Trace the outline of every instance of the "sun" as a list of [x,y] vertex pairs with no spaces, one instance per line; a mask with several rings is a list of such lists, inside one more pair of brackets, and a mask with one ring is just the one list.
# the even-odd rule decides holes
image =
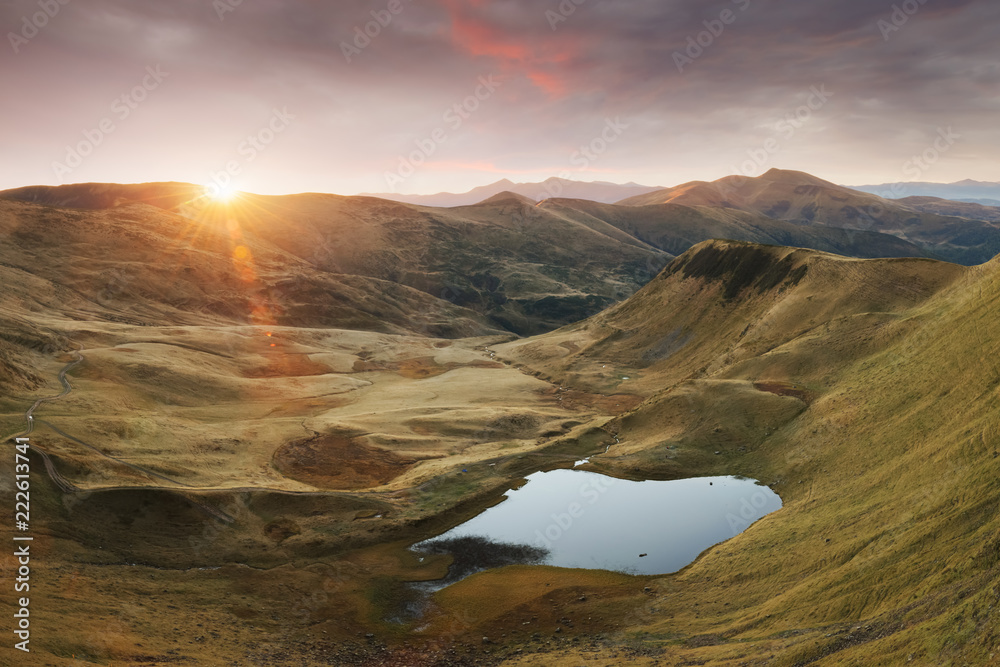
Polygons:
[[205,193],[208,198],[217,203],[230,203],[239,196],[240,192],[231,184],[223,186],[216,183],[212,183],[205,186]]

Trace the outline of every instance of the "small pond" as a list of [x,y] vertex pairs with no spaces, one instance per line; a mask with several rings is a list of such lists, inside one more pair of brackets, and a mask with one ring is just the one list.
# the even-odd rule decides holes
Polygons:
[[710,477],[665,481],[626,481],[587,471],[566,469],[532,474],[525,485],[507,492],[503,501],[463,524],[439,536],[413,546],[419,552],[469,544],[474,536],[482,546],[500,542],[504,552],[486,558],[481,567],[463,567],[463,572],[450,572],[445,585],[475,570],[513,562],[542,563],[559,567],[615,570],[636,574],[664,574],[681,570],[707,548],[737,535],[757,520],[783,506],[777,493],[751,479],[732,477]]

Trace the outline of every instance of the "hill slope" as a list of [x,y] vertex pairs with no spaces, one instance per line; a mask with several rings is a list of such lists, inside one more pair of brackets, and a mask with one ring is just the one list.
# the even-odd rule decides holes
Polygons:
[[671,203],[642,206],[618,206],[578,200],[550,199],[539,205],[545,210],[578,217],[587,216],[601,220],[653,246],[674,254],[681,254],[697,244],[709,239],[724,239],[807,248],[853,257],[869,258],[888,257],[924,257],[927,253],[916,245],[892,235],[868,231],[813,226],[809,227],[770,218],[763,215],[719,206],[689,206]]
[[1000,222],[1000,207],[994,206],[987,206],[975,203],[949,200],[933,197],[926,197],[913,196],[896,200],[901,204],[919,211],[949,216],[961,217],[973,220],[988,221],[994,223]]
[[[6,373],[0,416],[7,434],[21,433],[30,404],[60,392],[59,374],[80,350],[84,360],[68,373],[72,392],[36,411],[32,489],[36,533],[45,558],[33,562],[33,583],[59,596],[38,596],[33,618],[43,661],[66,666],[81,658],[111,663],[466,664],[561,667],[594,664],[990,664],[1000,639],[994,619],[1000,573],[999,463],[1000,337],[994,325],[1000,301],[1000,258],[973,269],[921,258],[854,260],[818,251],[727,241],[705,241],[688,250],[631,298],[581,322],[538,336],[497,345],[509,335],[443,341],[429,337],[421,321],[490,333],[482,316],[397,284],[379,289],[378,278],[324,272],[298,256],[304,241],[268,231],[271,200],[253,199],[265,211],[242,226],[214,225],[138,202],[89,212],[4,202],[0,358]],[[444,577],[448,558],[419,559],[407,547],[485,509],[532,471],[570,466],[588,455],[591,469],[630,479],[742,474],[765,482],[780,494],[785,506],[670,576],[639,577],[596,571],[517,566],[479,573],[434,595],[423,619],[409,623],[392,614],[413,601],[404,583]],[[524,200],[506,196],[439,221],[445,230],[464,224],[501,246],[502,220],[525,220]],[[566,202],[552,202],[544,217],[585,239],[590,233],[641,250],[641,239]],[[353,317],[361,329],[375,312],[386,334],[336,328]],[[291,272],[311,289],[279,290]],[[334,247],[329,256],[362,266],[362,260]],[[304,202],[329,211],[323,198],[292,201],[301,216]],[[344,289],[342,310],[324,300]],[[311,232],[307,218],[285,234]],[[386,248],[408,261],[409,246]],[[294,309],[314,288],[316,301]],[[0,656],[17,665],[9,645]]]
[[637,206],[669,203],[735,209],[807,226],[820,226],[880,232],[894,235],[918,245],[926,251],[944,259],[970,265],[989,261],[1000,249],[1000,231],[990,215],[987,220],[975,220],[911,207],[901,200],[890,200],[834,184],[801,172],[773,169],[758,178],[730,176],[714,182],[694,182],[624,200],[620,204]]
[[[86,184],[56,188],[30,188],[0,193],[0,203],[9,220],[19,219],[17,244],[34,239],[40,247],[55,240],[42,229],[30,230],[32,223],[45,226],[46,216],[77,219],[77,225],[92,227],[96,236],[121,235],[123,256],[105,260],[137,268],[167,253],[184,268],[197,259],[202,241],[211,244],[216,263],[206,271],[214,275],[232,263],[231,253],[236,246],[248,247],[260,262],[270,257],[270,270],[280,273],[283,261],[293,274],[303,268],[313,283],[300,285],[305,292],[314,292],[316,279],[327,285],[370,285],[372,294],[388,291],[418,291],[449,306],[474,310],[498,326],[520,334],[538,333],[586,317],[631,294],[654,275],[672,256],[610,229],[612,237],[571,220],[545,215],[529,224],[523,212],[532,205],[503,198],[465,209],[432,209],[375,199],[312,194],[279,197],[244,195],[230,206],[209,202],[198,187],[184,184],[109,185]],[[92,242],[80,247],[52,250],[73,257],[82,271],[97,248]],[[356,293],[341,297],[361,303],[370,297]],[[283,280],[281,290],[297,290],[296,283]],[[137,248],[124,241],[130,239],[152,244]],[[202,288],[188,284],[197,294]]]
[[[158,255],[191,264],[197,256],[202,237],[212,244],[215,270],[191,269],[209,284],[220,276],[217,268],[232,265],[231,251],[239,245],[268,262],[276,281],[269,286],[278,300],[297,299],[292,293],[302,290],[302,302],[293,306],[299,317],[317,303],[319,291],[327,290],[339,310],[367,311],[368,317],[343,316],[341,326],[373,328],[383,307],[389,321],[406,319],[398,303],[404,287],[479,314],[497,327],[522,335],[541,333],[590,316],[628,297],[654,277],[673,256],[707,239],[721,238],[805,247],[859,257],[921,256],[924,250],[892,235],[795,224],[729,208],[670,204],[638,207],[613,205],[574,199],[549,199],[539,205],[514,192],[501,192],[478,204],[448,208],[430,208],[371,198],[313,194],[273,197],[245,194],[228,206],[208,201],[198,186],[176,183],[135,185],[80,184],[55,188],[35,187],[0,193],[0,204],[21,220],[21,235],[33,216],[41,221],[48,215],[85,218],[96,234],[120,234],[149,243],[139,250],[124,242],[115,247],[128,267],[122,275],[131,275]],[[165,289],[172,289],[171,304],[185,300],[184,291],[193,291],[192,305],[199,303],[201,287],[190,281],[174,284],[156,280]],[[358,290],[365,284],[374,292],[393,292],[396,305],[372,301]],[[306,270],[309,280],[277,278],[284,260],[294,273]],[[67,256],[92,252],[79,245],[65,251]],[[433,335],[447,335],[447,328],[435,327]],[[75,260],[83,272],[92,263]],[[239,234],[239,243],[226,237]]]
[[[1000,503],[999,460],[1000,336],[990,324],[1000,303],[1000,262],[969,269],[923,260],[850,260],[806,251],[712,242],[693,248],[632,299],[586,322],[541,337],[500,346],[500,354],[570,387],[639,392],[650,398],[609,426],[621,443],[591,460],[598,469],[645,477],[737,473],[764,480],[781,494],[785,507],[702,557],[676,576],[660,578],[624,625],[629,633],[666,652],[659,659],[704,664],[733,664],[753,658],[781,664],[989,664],[1000,636],[990,617],[1000,583],[1000,518],[990,509]],[[572,650],[546,664],[569,665],[582,656]],[[542,664],[512,659],[511,665]]]
[[911,196],[931,197],[970,202],[976,200],[1000,200],[1000,183],[967,180],[949,184],[925,182],[903,182],[874,185],[848,186],[852,189],[877,195],[888,198]]
[[552,197],[566,197],[584,199],[608,203],[658,190],[659,188],[630,183],[622,185],[608,182],[582,182],[554,177],[538,183],[515,183],[507,179],[488,185],[476,188],[466,193],[440,193],[432,195],[408,195],[385,193],[366,195],[384,199],[425,206],[438,207],[449,207],[473,205],[481,202],[502,192],[512,192],[536,202]]
[[5,287],[3,300],[14,313],[22,309],[56,312],[79,319],[162,325],[254,324],[292,326],[331,326],[397,333],[415,332],[457,336],[499,332],[478,314],[403,285],[361,275],[336,275],[324,272],[260,239],[213,219],[197,222],[152,206],[132,203],[108,210],[61,209],[0,199],[0,233],[6,241],[0,247],[0,269]]

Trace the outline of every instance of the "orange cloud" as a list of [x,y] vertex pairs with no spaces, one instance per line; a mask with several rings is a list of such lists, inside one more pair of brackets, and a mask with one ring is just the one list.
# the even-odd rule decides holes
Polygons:
[[565,95],[567,91],[565,82],[551,73],[539,70],[533,70],[528,72],[528,78],[539,88],[545,91],[552,97],[561,97]]
[[[528,43],[527,38],[513,34],[475,15],[475,10],[486,5],[485,0],[443,0],[443,4],[449,13],[452,27],[451,35],[455,45],[470,55],[478,57],[490,57],[499,60],[503,69],[523,71],[534,85],[552,97],[561,97],[567,93],[566,82],[551,71],[551,67],[569,61],[577,50],[572,43],[561,42],[562,50],[552,53],[551,47],[548,53],[543,53],[537,43]],[[554,37],[547,42],[550,46],[557,44]]]

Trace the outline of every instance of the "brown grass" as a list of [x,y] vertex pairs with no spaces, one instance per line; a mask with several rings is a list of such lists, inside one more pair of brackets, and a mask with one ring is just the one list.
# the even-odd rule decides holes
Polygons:
[[282,474],[321,489],[355,490],[380,486],[389,482],[404,472],[417,461],[398,456],[392,452],[366,445],[363,438],[329,434],[290,442],[275,451],[274,464]]
[[[38,514],[38,654],[47,664],[70,665],[84,655],[95,664],[350,664],[356,657],[390,665],[389,652],[420,665],[453,649],[471,661],[563,667],[624,664],[801,665],[993,664],[997,659],[998,556],[1000,341],[995,325],[1000,293],[999,264],[969,270],[931,262],[861,262],[790,249],[765,249],[778,261],[808,268],[800,281],[726,297],[725,277],[662,275],[634,299],[583,324],[490,349],[527,370],[481,365],[483,339],[436,347],[434,341],[331,331],[285,331],[302,353],[338,355],[338,374],[246,379],[240,369],[271,366],[248,330],[192,327],[184,331],[51,322],[82,342],[88,362],[70,377],[75,392],[37,412],[98,448],[196,485],[258,490],[175,494],[158,489],[106,490],[138,479],[95,464],[102,455],[38,428],[37,446],[56,449],[72,479],[95,490],[90,496],[64,497],[38,473],[32,495]],[[674,575],[651,577],[521,566],[481,573],[435,595],[426,629],[385,622],[404,582],[443,577],[448,559],[418,560],[406,547],[478,512],[524,474],[603,450],[614,432],[620,441],[593,464],[619,475],[745,474],[773,486],[785,506]],[[218,520],[196,504],[212,501],[223,509],[243,494],[251,499],[233,523]],[[280,476],[272,462],[290,472],[341,491],[309,495],[310,485]],[[415,370],[458,365],[444,373],[408,378],[390,367],[409,360]],[[120,354],[116,345],[159,337],[206,351],[144,343]],[[9,424],[30,403],[27,393],[10,402]],[[350,371],[355,359],[381,365],[359,377]],[[551,401],[578,392],[577,411]],[[639,397],[621,415],[610,410],[626,396]],[[293,404],[308,416],[277,409]],[[9,647],[0,658],[18,665]],[[232,351],[213,347],[224,337]],[[51,378],[60,364],[42,366]]]

